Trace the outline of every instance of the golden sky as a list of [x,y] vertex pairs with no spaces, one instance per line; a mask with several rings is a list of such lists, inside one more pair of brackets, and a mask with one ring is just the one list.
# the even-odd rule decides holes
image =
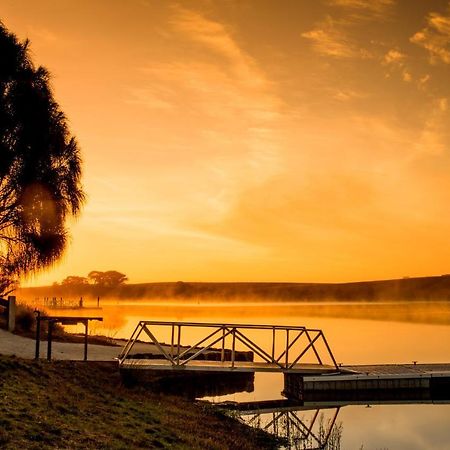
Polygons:
[[150,0],[0,0],[1,17],[6,26],[21,38],[30,38],[34,60],[51,70],[56,98],[66,113],[84,154],[84,183],[89,198],[81,218],[71,225],[71,243],[60,265],[28,281],[39,285],[59,280],[68,275],[85,275],[91,270],[117,269],[127,274],[131,282],[158,281],[343,281],[437,274],[450,272],[450,3],[446,0],[209,0],[184,1]]

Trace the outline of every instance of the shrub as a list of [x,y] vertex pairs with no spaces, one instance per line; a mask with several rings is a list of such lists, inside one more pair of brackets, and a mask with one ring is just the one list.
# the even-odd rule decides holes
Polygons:
[[22,305],[18,304],[16,310],[16,332],[30,332],[35,330],[35,322],[36,322],[35,318],[34,309],[27,305]]
[[[36,315],[34,312],[34,307],[24,304],[18,304],[16,308],[16,319],[15,332],[18,334],[30,337],[34,337],[36,330]],[[53,328],[53,336],[64,336],[65,334],[63,327],[59,324],[55,324]],[[41,321],[41,336],[45,336],[48,331],[48,321]],[[48,315],[47,313],[41,311],[41,317],[44,317]]]

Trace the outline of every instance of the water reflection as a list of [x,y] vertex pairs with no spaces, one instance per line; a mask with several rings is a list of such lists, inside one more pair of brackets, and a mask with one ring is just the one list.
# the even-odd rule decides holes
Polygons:
[[450,391],[447,385],[437,389],[416,389],[349,391],[310,391],[306,393],[304,401],[276,400],[249,402],[229,402],[219,403],[218,407],[232,412],[233,416],[249,426],[261,429],[283,440],[285,449],[304,449],[337,450],[341,448],[344,426],[342,421],[338,421],[338,416],[343,409],[361,406],[368,408],[375,406],[384,406],[388,408],[402,405],[417,406],[437,404],[441,406],[450,405]]
[[[323,303],[317,304],[253,303],[171,303],[102,301],[103,331],[100,327],[95,332],[128,339],[139,321],[144,319],[155,320],[266,323],[285,325],[302,325],[320,328],[324,331],[338,361],[347,364],[407,363],[416,360],[420,363],[450,362],[450,302],[378,303]],[[321,407],[314,426],[320,424],[322,412],[324,429],[328,423],[330,410],[325,408],[333,400],[335,406],[340,408],[334,429],[340,427],[332,444],[325,448],[339,448],[337,436],[343,449],[359,449],[363,445],[368,449],[383,448],[407,450],[450,449],[450,436],[448,426],[450,419],[450,402],[434,397],[428,392],[422,391],[420,398],[357,398],[357,394],[349,394],[347,398],[316,398],[307,400],[316,403],[315,409],[310,412],[300,412],[306,423],[314,416],[316,408]],[[283,387],[283,378],[272,374],[255,374],[254,388],[243,383],[238,393],[223,395],[227,392],[213,389],[205,392],[216,401],[248,402],[280,398]],[[314,448],[305,439],[289,444],[293,448]],[[253,423],[269,424],[273,417],[269,415],[260,419],[255,418]],[[196,336],[185,336],[187,345],[192,343]],[[282,415],[277,423],[278,431],[282,422],[287,420]],[[289,424],[291,436],[297,426]],[[192,392],[188,395],[197,397],[205,395]],[[162,338],[170,343],[170,335]],[[93,311],[85,310],[88,315]]]
[[252,372],[231,373],[209,372],[197,371],[193,372],[181,371],[147,370],[122,370],[121,373],[123,382],[129,386],[138,385],[143,386],[155,392],[179,396],[192,400],[200,398],[219,398],[230,394],[239,393],[248,393],[253,392],[255,374]]
[[342,423],[336,421],[341,407],[328,409],[303,407],[299,406],[286,406],[278,408],[252,411],[241,410],[236,413],[236,417],[245,424],[252,427],[261,429],[277,437],[284,443],[283,447],[287,449],[330,450],[339,450],[341,446]]

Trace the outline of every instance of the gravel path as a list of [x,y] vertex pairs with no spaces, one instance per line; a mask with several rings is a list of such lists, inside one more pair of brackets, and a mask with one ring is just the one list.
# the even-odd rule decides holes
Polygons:
[[[35,340],[29,338],[18,336],[4,330],[0,330],[0,354],[7,355],[15,355],[22,358],[29,359],[33,359],[35,355]],[[52,358],[64,360],[82,360],[84,356],[84,344],[78,343],[52,342]],[[121,347],[117,347],[97,345],[88,345],[88,359],[99,361],[113,361],[119,354]],[[40,355],[45,358],[47,353],[47,341],[41,342]]]
[[[27,359],[33,359],[35,355],[35,340],[30,338],[22,337],[0,329],[0,354],[5,355],[13,355]],[[82,360],[84,356],[84,344],[78,343],[52,342],[52,359],[67,360]],[[117,340],[118,346],[108,346],[89,344],[88,349],[88,360],[97,361],[113,361],[119,354],[125,342],[124,340]],[[153,344],[136,343],[132,353],[160,353]],[[47,341],[41,341],[40,354],[41,358],[46,358],[47,352]]]

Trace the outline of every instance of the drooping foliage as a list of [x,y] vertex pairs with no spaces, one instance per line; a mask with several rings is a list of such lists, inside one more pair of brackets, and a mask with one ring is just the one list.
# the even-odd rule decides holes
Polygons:
[[81,184],[81,161],[77,142],[69,131],[66,118],[53,96],[49,81],[49,73],[44,67],[35,67],[30,57],[28,41],[21,42],[0,23],[0,278],[7,285],[18,276],[44,268],[55,262],[61,255],[65,247],[67,236],[66,219],[79,213],[84,200],[84,195]]

